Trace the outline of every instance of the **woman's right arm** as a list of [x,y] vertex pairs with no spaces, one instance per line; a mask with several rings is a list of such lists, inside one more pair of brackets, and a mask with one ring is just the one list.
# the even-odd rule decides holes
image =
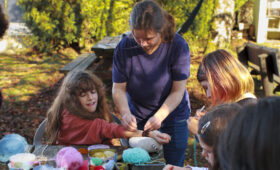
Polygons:
[[114,103],[116,107],[122,116],[122,125],[127,129],[131,131],[136,131],[137,129],[136,119],[131,113],[128,104],[128,102],[126,94],[126,82],[124,83],[113,83],[112,93],[113,97]]

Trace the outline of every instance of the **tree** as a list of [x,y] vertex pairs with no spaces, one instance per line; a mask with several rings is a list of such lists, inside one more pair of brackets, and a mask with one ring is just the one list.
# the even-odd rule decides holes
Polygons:
[[211,34],[212,34],[213,43],[219,48],[225,48],[227,43],[230,43],[231,39],[231,31],[233,27],[234,19],[234,11],[235,5],[234,7],[235,1],[236,0],[216,0],[215,5],[215,7],[212,26]]

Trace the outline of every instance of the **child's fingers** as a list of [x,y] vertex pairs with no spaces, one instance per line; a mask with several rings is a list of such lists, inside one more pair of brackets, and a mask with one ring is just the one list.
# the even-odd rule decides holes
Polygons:
[[173,166],[174,165],[166,165],[163,170],[172,170]]

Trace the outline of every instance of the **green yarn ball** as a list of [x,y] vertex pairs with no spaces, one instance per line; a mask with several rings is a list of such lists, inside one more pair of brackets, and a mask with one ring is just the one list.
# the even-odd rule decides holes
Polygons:
[[93,165],[97,166],[102,165],[103,161],[103,160],[99,158],[93,158],[95,157],[91,158],[90,159],[90,164]]
[[149,162],[151,159],[147,151],[141,148],[135,147],[137,148],[130,148],[123,151],[123,156],[122,154],[123,160],[126,164],[127,163],[139,164]]

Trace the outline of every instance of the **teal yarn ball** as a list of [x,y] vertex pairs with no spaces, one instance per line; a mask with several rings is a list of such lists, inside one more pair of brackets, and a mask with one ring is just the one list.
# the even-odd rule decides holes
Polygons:
[[149,162],[151,159],[147,151],[141,148],[135,147],[137,148],[130,148],[123,151],[123,156],[122,154],[123,160],[126,164],[127,163],[139,164]]

